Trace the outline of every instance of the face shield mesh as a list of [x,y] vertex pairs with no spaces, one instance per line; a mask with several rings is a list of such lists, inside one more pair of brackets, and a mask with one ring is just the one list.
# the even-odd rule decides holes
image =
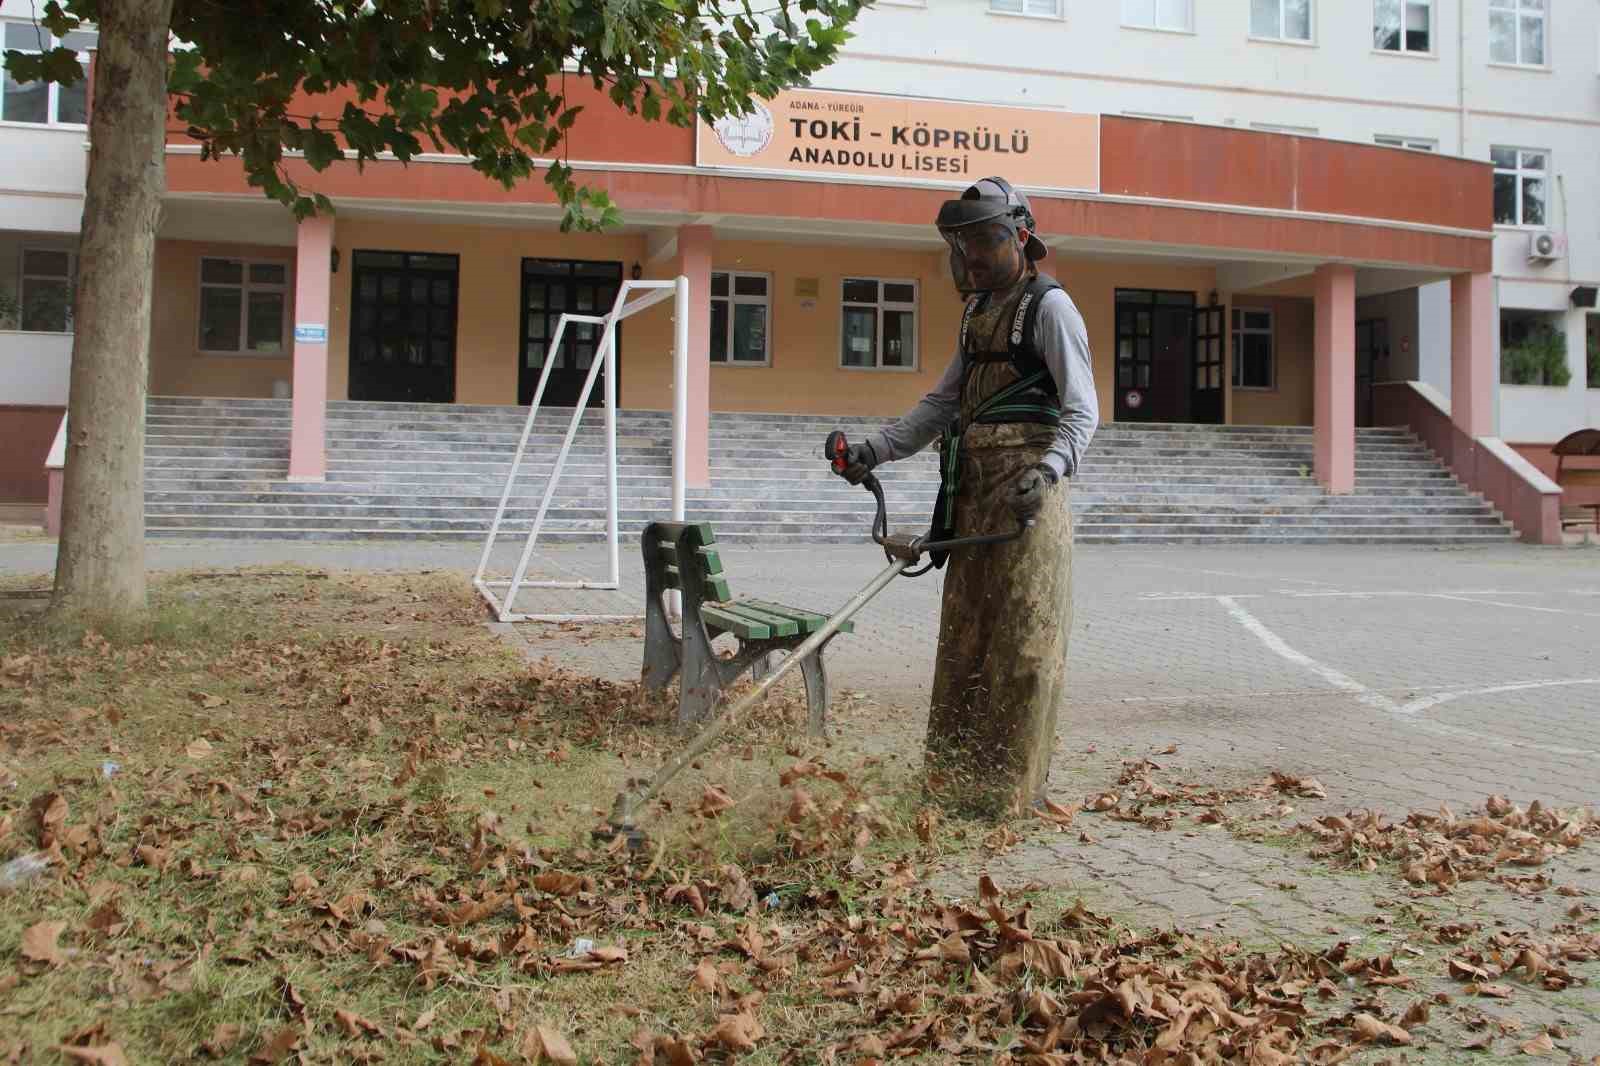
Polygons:
[[1025,262],[1015,221],[1006,214],[982,220],[950,226],[940,225],[940,232],[949,247],[952,274],[958,289],[967,294],[995,291],[1009,287],[1018,281],[1025,269]]

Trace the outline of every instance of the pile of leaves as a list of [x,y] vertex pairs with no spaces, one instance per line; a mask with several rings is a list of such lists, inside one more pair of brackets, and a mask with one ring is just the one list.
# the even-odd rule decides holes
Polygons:
[[[914,783],[881,762],[798,745],[804,708],[779,698],[688,773],[651,810],[645,847],[589,837],[616,786],[676,744],[672,699],[522,661],[484,631],[470,593],[443,579],[289,576],[179,581],[159,591],[174,611],[166,631],[136,640],[43,633],[24,623],[0,631],[0,861],[27,859],[44,870],[0,897],[0,1062],[237,1060],[251,1062],[726,1062],[748,1054],[767,1061],[869,1063],[914,1056],[1000,1063],[1325,1063],[1426,1038],[1430,1006],[1392,956],[1360,957],[1347,942],[1256,950],[1178,930],[1136,931],[1042,885],[1007,891],[975,872],[989,853],[1014,846],[1029,826],[968,824],[927,807]],[[1450,946],[1478,1000],[1504,983],[1551,989],[1579,983],[1576,966],[1595,951],[1588,905],[1575,901],[1572,926],[1522,938],[1474,929]],[[1111,803],[1049,804],[1039,813],[1052,828],[1067,829],[1085,808],[1140,821],[1174,808],[1203,822],[1244,801],[1278,807],[1316,785],[1281,775],[1239,790],[1162,786],[1148,761],[1130,765]],[[1563,824],[1534,808],[1494,820],[1562,848]],[[974,871],[971,900],[931,895],[925,874],[951,865]],[[1411,827],[1464,847],[1449,823]]]
[[1445,891],[1462,882],[1490,879],[1521,895],[1550,888],[1550,878],[1542,874],[1524,875],[1507,872],[1504,868],[1531,868],[1545,865],[1550,859],[1582,846],[1586,839],[1600,837],[1600,820],[1592,810],[1561,811],[1547,808],[1536,800],[1523,810],[1503,796],[1490,796],[1482,809],[1459,818],[1446,806],[1435,812],[1412,812],[1400,823],[1389,822],[1379,812],[1365,811],[1323,817],[1299,827],[1319,841],[1310,851],[1313,857],[1367,870],[1376,870],[1378,857],[1393,861],[1406,882]]

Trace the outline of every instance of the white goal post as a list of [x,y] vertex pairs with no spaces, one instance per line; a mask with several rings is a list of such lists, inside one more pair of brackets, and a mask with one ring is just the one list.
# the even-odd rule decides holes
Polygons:
[[[546,622],[632,620],[642,617],[642,611],[626,615],[596,614],[530,614],[516,611],[516,597],[524,589],[613,590],[620,588],[620,548],[617,440],[616,327],[622,320],[668,299],[675,299],[674,344],[674,397],[672,449],[672,494],[673,520],[684,519],[687,363],[689,298],[688,279],[681,275],[674,280],[624,281],[610,310],[602,315],[562,314],[547,349],[544,364],[486,541],[472,582],[501,622],[541,621]],[[603,581],[528,580],[527,570],[589,399],[603,368],[604,374],[605,463],[607,491],[608,577]],[[505,514],[528,449],[528,445],[549,378],[569,322],[603,326],[601,339],[546,485],[531,529],[527,532],[516,567],[510,579],[491,579],[486,575],[497,538],[516,536],[502,531]],[[636,291],[644,294],[629,300]]]

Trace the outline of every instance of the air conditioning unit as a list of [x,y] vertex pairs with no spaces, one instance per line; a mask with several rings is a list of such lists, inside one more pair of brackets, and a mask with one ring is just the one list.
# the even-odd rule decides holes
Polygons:
[[1566,239],[1561,235],[1552,231],[1535,231],[1530,233],[1527,257],[1529,261],[1553,261],[1565,257],[1567,249]]

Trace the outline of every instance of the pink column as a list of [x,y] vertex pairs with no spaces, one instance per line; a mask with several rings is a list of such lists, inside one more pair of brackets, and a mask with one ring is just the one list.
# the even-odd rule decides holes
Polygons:
[[1494,348],[1495,324],[1492,275],[1488,273],[1454,275],[1451,282],[1452,332],[1451,421],[1464,433],[1473,438],[1494,434],[1494,402],[1497,384]]
[[1329,493],[1340,494],[1353,492],[1355,479],[1355,276],[1353,267],[1342,265],[1323,265],[1315,273],[1314,436],[1314,472],[1318,480]]
[[700,488],[709,487],[709,418],[710,282],[713,240],[711,227],[706,225],[685,225],[678,229],[679,272],[688,278],[690,307],[689,324],[686,471],[687,486]]
[[288,481],[323,481],[326,474],[325,444],[328,362],[328,341],[331,289],[331,258],[335,225],[331,216],[319,215],[299,223],[297,237],[290,455]]
[[47,502],[44,517],[44,530],[50,536],[60,536],[64,477],[64,471],[59,468],[47,469]]

